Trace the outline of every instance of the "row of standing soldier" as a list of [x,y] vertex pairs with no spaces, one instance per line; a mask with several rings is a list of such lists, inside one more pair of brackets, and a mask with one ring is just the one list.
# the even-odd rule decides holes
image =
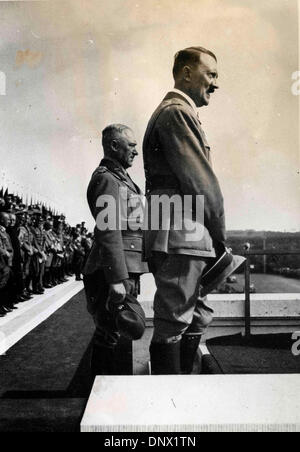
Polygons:
[[75,273],[77,280],[81,280],[81,272],[92,243],[92,238],[82,223],[73,228],[68,225],[64,215],[55,215],[38,205],[31,206],[19,205],[11,205],[10,199],[0,198],[0,316],[2,317],[16,308],[16,304],[29,300],[34,295],[42,295],[44,291],[64,282]]

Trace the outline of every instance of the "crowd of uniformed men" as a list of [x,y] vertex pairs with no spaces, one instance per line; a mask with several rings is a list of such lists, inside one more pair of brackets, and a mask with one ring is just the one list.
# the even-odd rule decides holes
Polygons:
[[67,225],[65,215],[59,215],[48,207],[40,204],[30,205],[25,204],[21,198],[1,189],[0,194],[0,318],[16,308],[17,304],[31,299],[33,295],[42,295],[45,290],[67,281],[67,277],[76,276],[76,280],[81,280],[81,272],[92,245],[92,234],[88,233],[84,222],[74,227]]

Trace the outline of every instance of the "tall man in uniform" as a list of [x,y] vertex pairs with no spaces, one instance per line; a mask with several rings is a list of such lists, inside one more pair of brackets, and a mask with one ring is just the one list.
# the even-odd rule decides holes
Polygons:
[[[151,117],[145,136],[143,145],[147,196],[156,195],[177,195],[184,201],[184,195],[192,196],[193,203],[191,219],[197,232],[197,225],[204,233],[191,239],[190,232],[183,228],[177,231],[174,225],[174,213],[170,213],[169,226],[162,230],[149,230],[145,232],[145,252],[156,281],[157,289],[154,302],[154,334],[150,350],[152,369],[153,374],[168,374],[191,373],[195,356],[202,336],[212,320],[212,310],[206,305],[205,299],[201,294],[201,284],[205,269],[220,256],[224,255],[225,247],[225,227],[223,198],[217,178],[212,168],[210,148],[198,117],[198,107],[208,106],[211,95],[218,88],[217,58],[212,52],[200,47],[192,47],[176,53],[173,73],[176,88],[169,92]],[[196,195],[202,195],[204,200],[204,218],[201,225],[195,212]]]
[[[103,132],[103,140],[104,158],[93,174],[87,192],[88,201],[91,212],[96,221],[94,241],[83,272],[88,305],[88,310],[93,317],[96,325],[91,362],[92,371],[93,375],[112,374],[117,373],[115,354],[120,335],[110,308],[122,303],[127,293],[137,297],[139,290],[139,281],[140,275],[148,271],[147,264],[142,261],[142,228],[120,228],[118,220],[122,209],[118,209],[120,197],[126,193],[126,210],[130,210],[130,201],[141,197],[141,192],[137,185],[133,182],[126,170],[132,166],[134,159],[138,154],[136,149],[137,143],[131,128],[119,124],[109,126]],[[113,212],[116,221],[114,225],[114,218],[109,218],[107,228],[101,227],[99,220],[104,213],[110,198],[114,200],[116,208]],[[127,221],[129,212],[125,210],[125,221]]]

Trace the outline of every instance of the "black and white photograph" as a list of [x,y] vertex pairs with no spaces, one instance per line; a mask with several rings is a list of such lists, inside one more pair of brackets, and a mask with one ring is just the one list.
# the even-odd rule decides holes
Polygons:
[[34,1],[0,1],[0,432],[101,432],[100,445],[107,448],[200,447],[203,432],[300,432],[300,177],[299,116],[300,82],[299,45],[300,0],[38,0]]

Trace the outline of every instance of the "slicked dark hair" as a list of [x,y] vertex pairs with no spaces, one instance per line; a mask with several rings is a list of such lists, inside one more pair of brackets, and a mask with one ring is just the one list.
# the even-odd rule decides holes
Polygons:
[[173,70],[173,74],[175,81],[183,67],[187,65],[194,65],[199,63],[200,61],[201,54],[207,54],[214,58],[217,63],[217,58],[213,52],[202,47],[191,47],[180,51],[176,53],[175,58]]
[[104,152],[104,154],[109,154],[110,152],[110,145],[112,141],[112,140],[116,139],[116,135],[119,134],[123,134],[121,133],[125,130],[132,130],[128,126],[121,124],[113,124],[108,126],[103,130],[102,135],[102,144]]

